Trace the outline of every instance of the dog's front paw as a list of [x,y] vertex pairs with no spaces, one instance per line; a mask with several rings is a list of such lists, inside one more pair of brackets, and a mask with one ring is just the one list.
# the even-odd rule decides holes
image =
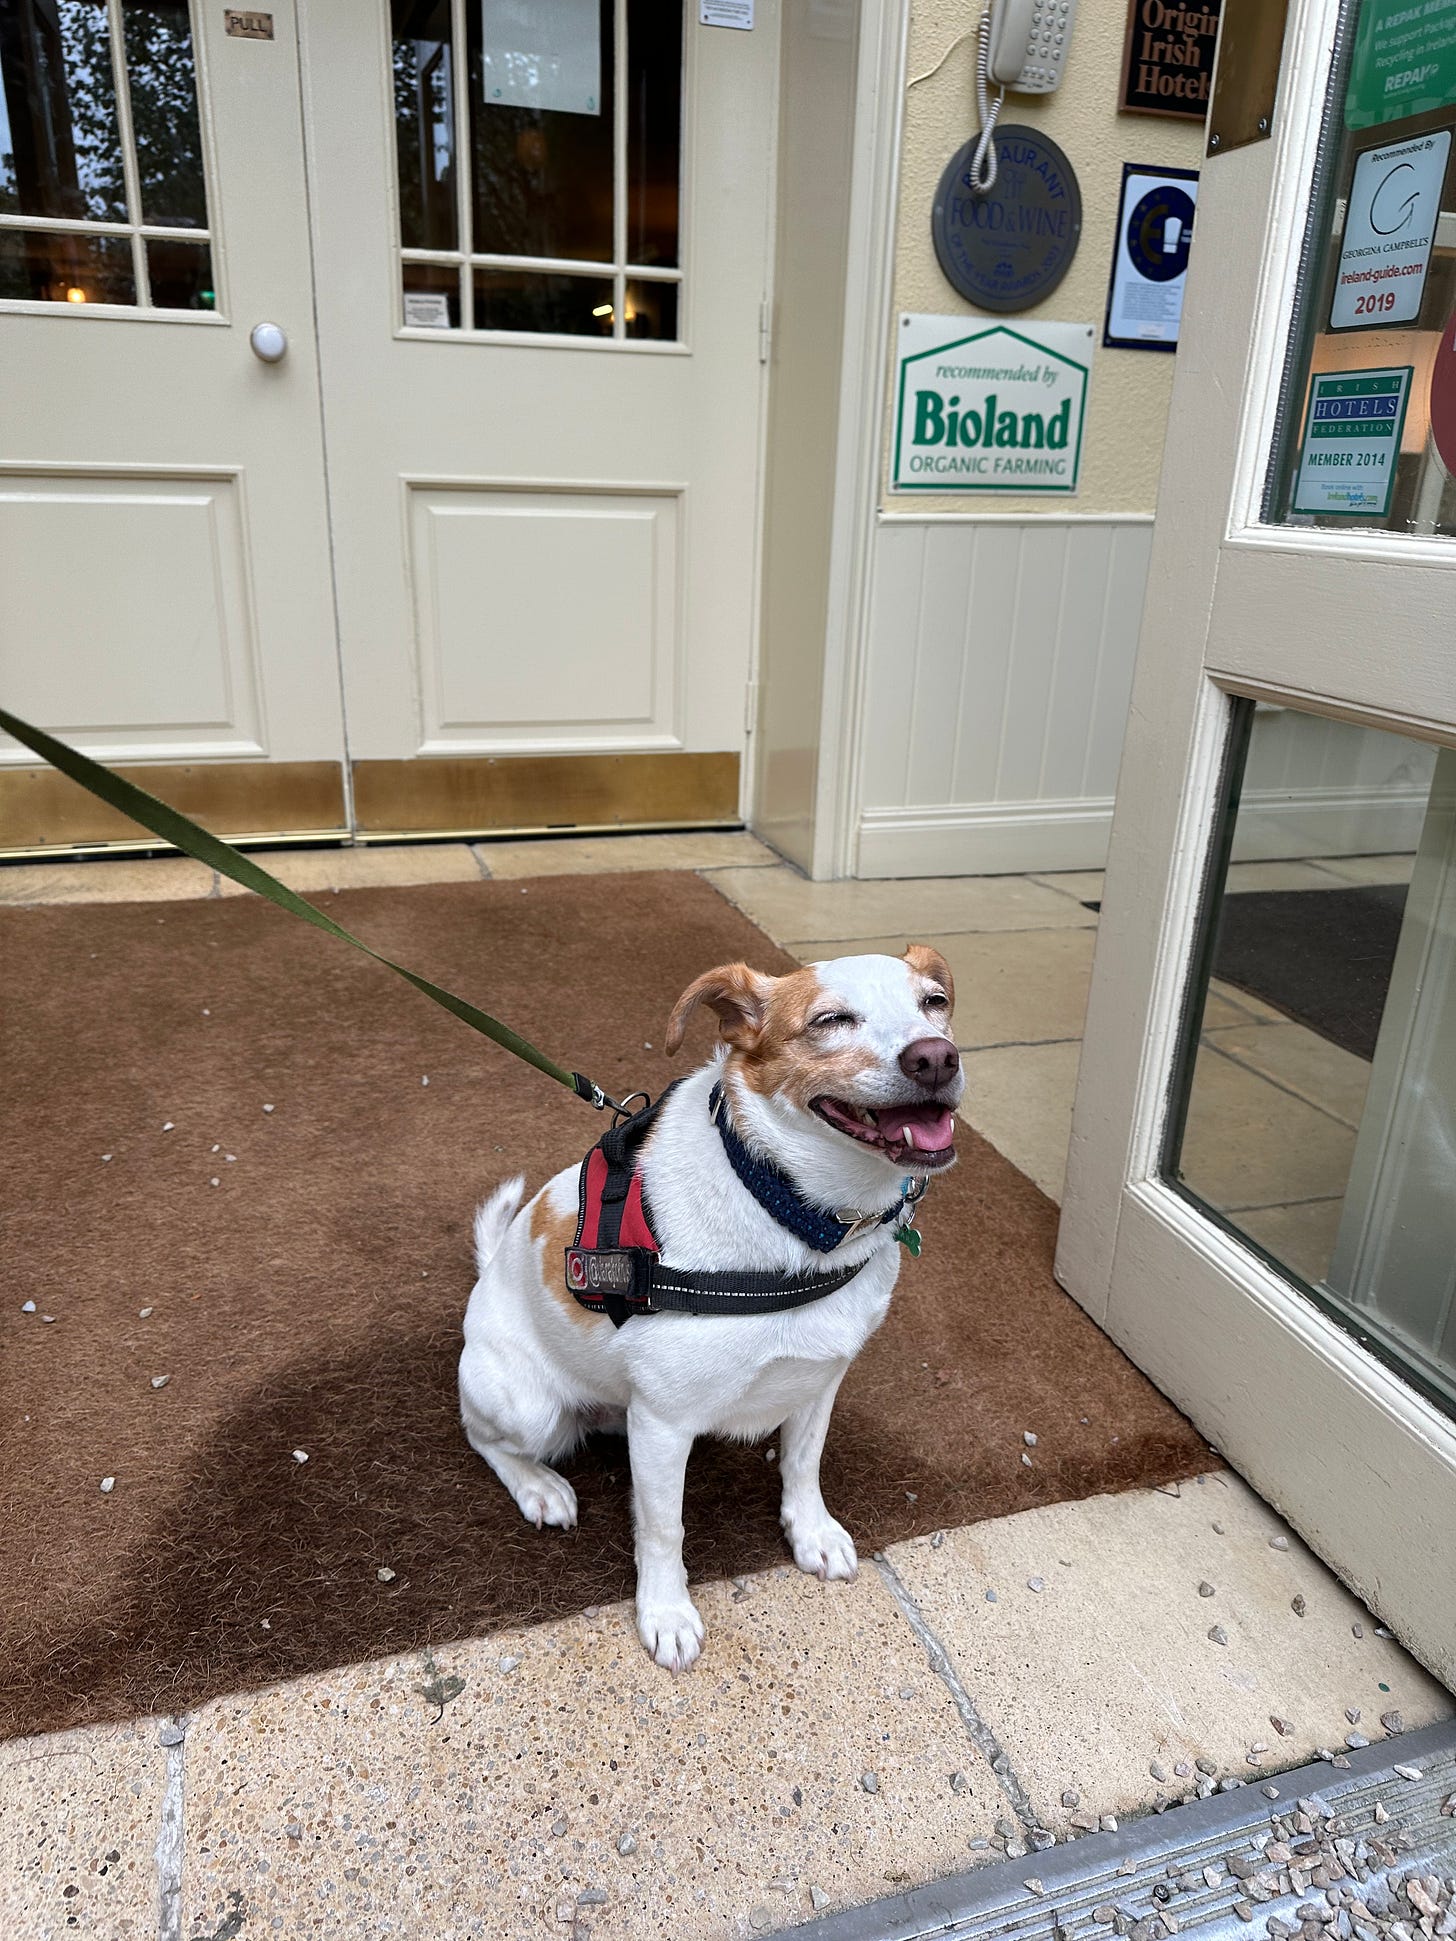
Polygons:
[[845,1529],[826,1513],[822,1519],[804,1523],[786,1524],[786,1532],[798,1568],[826,1580],[850,1580],[858,1575],[858,1559],[853,1540]]
[[703,1620],[692,1602],[685,1597],[675,1602],[638,1602],[637,1615],[639,1635],[646,1649],[658,1665],[673,1672],[685,1671],[699,1658],[704,1634]]
[[562,1477],[543,1465],[533,1464],[512,1492],[524,1517],[539,1529],[545,1526],[569,1530],[577,1526],[577,1500],[572,1486]]

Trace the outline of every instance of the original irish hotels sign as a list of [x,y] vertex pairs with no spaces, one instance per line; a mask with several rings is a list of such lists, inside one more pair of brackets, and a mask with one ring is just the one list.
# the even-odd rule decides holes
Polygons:
[[1155,114],[1202,120],[1207,114],[1222,0],[1204,0],[1204,4],[1181,4],[1179,0],[1130,0],[1119,107],[1122,112]]
[[894,492],[1001,492],[1069,495],[1077,491],[1094,329],[1092,325],[1022,321],[992,324],[973,318],[905,314],[899,319],[896,398],[890,486]]

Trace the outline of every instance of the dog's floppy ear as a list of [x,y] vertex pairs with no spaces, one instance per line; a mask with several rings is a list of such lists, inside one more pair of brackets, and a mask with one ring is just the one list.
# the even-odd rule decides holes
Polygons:
[[675,1005],[669,1021],[665,1043],[666,1052],[672,1056],[682,1044],[688,1020],[700,1003],[706,1003],[717,1014],[721,1037],[737,1049],[746,1049],[755,1042],[763,1025],[769,992],[774,980],[739,961],[714,968],[697,978],[683,993]]
[[905,949],[903,957],[913,970],[939,984],[944,991],[953,1011],[955,1001],[954,981],[948,964],[943,956],[931,946],[912,942]]

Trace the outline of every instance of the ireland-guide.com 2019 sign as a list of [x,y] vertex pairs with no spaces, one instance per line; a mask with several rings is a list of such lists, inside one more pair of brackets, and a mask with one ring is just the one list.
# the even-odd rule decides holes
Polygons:
[[891,489],[896,492],[958,491],[1074,494],[1078,484],[1090,362],[1095,333],[1093,325],[1039,322],[993,323],[971,318],[904,314],[900,317]]

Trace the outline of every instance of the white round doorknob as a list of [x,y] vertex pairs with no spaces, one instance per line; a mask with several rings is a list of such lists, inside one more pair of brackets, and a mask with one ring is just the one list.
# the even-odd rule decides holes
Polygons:
[[250,334],[250,345],[257,357],[265,363],[273,364],[282,360],[288,348],[287,338],[281,327],[271,322],[260,322],[254,326]]

